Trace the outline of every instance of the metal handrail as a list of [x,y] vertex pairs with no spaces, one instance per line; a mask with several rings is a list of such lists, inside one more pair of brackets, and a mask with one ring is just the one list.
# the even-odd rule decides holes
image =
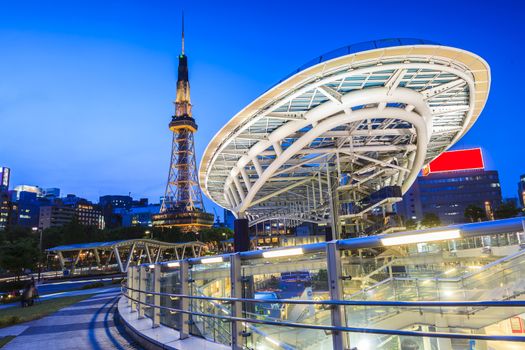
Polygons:
[[[388,335],[407,336],[458,339],[468,340],[472,339],[490,341],[498,341],[525,342],[525,337],[519,336],[486,335],[476,334],[445,333],[443,332],[428,332],[384,329],[355,327],[346,327],[318,325],[290,322],[286,322],[272,321],[239,317],[228,316],[213,314],[209,314],[185,310],[143,302],[124,294],[123,295],[128,299],[136,303],[150,307],[192,315],[206,317],[210,317],[233,321],[241,322],[245,325],[247,323],[260,324],[298,328],[338,332],[362,333]],[[241,301],[239,298],[235,301]]]
[[494,301],[490,300],[484,301],[383,301],[361,300],[307,300],[285,299],[256,299],[244,298],[212,297],[167,293],[148,291],[144,291],[129,287],[123,286],[124,289],[140,293],[156,295],[192,299],[221,301],[226,302],[267,303],[290,304],[313,305],[350,306],[389,306],[412,307],[473,307],[477,306],[496,307],[525,307],[525,300],[500,300]]

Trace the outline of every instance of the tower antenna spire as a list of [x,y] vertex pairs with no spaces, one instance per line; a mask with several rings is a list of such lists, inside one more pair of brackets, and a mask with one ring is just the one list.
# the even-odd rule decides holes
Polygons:
[[186,54],[185,53],[184,42],[184,11],[182,11],[182,42],[181,40],[182,46],[182,55]]

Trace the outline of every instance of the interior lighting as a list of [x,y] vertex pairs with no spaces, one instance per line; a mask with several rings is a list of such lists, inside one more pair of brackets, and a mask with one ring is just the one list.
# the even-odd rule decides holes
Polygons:
[[180,265],[180,263],[178,262],[169,262],[168,264],[167,262],[167,267],[171,268],[174,267],[179,267]]
[[284,257],[288,256],[303,255],[304,253],[302,248],[294,248],[290,249],[272,251],[267,251],[263,252],[263,257],[266,258]]
[[357,349],[362,350],[371,350],[372,348],[370,341],[367,339],[361,339],[358,343],[357,345]]
[[213,257],[211,258],[207,258],[201,259],[201,262],[202,264],[217,263],[223,262],[223,258],[221,257]]
[[383,246],[389,246],[405,244],[421,243],[425,242],[438,241],[444,240],[461,238],[460,230],[449,230],[445,231],[439,231],[417,234],[384,238],[380,239]]

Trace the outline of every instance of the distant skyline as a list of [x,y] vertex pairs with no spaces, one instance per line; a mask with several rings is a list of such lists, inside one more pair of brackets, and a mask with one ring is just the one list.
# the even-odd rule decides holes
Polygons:
[[[475,2],[445,0],[423,6],[417,1],[354,3],[345,1],[319,2],[292,1],[236,2],[183,2],[95,1],[80,3],[69,1],[5,3],[0,6],[0,165],[12,168],[11,188],[21,184],[60,188],[63,195],[72,193],[96,202],[101,195],[130,193],[135,198],[146,197],[156,203],[163,194],[168,173],[171,137],[168,126],[174,107],[177,56],[180,52],[181,13],[184,5],[186,50],[188,56],[194,116],[199,126],[196,139],[198,161],[211,138],[231,117],[290,72],[316,56],[351,43],[391,37],[415,37],[470,51],[484,58],[491,65],[492,81],[488,102],[475,125],[453,148],[482,147],[487,168],[499,170],[503,197],[516,197],[518,177],[525,172],[525,147],[521,146],[524,124],[521,103],[525,94],[525,73],[522,67],[525,5],[519,1]],[[206,200],[207,211],[212,212],[211,202]]]

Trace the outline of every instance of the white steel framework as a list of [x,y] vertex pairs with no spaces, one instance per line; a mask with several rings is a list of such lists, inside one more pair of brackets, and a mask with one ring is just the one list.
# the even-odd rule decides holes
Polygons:
[[356,215],[345,212],[345,205],[357,201],[386,186],[400,186],[403,193],[410,187],[422,167],[456,142],[475,122],[486,102],[490,85],[490,69],[483,59],[469,52],[416,39],[392,39],[348,46],[322,56],[269,90],[237,114],[220,130],[209,144],[201,161],[199,174],[201,187],[210,198],[239,217],[247,217],[253,224],[269,219],[288,219],[290,223],[313,222],[337,225],[336,218],[349,218]]

